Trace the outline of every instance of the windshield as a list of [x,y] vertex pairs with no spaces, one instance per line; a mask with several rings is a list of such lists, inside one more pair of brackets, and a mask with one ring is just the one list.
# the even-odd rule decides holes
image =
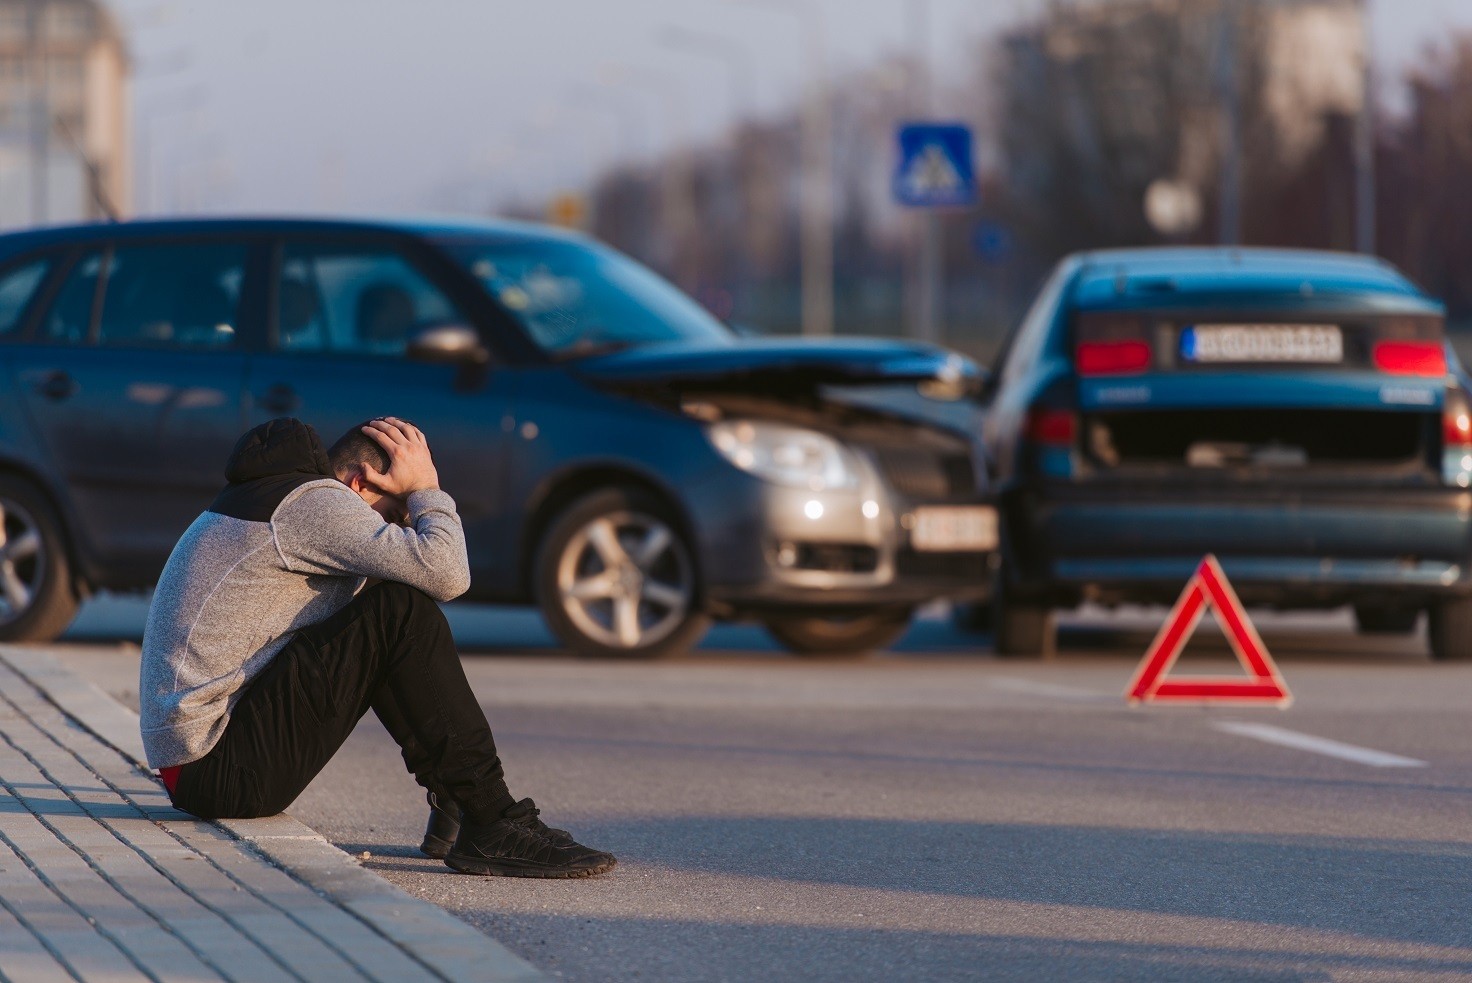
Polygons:
[[517,317],[532,339],[547,353],[566,358],[658,342],[683,340],[728,343],[733,339],[729,330],[686,295],[644,267],[612,251],[575,243],[483,243],[451,242],[445,247],[497,301]]

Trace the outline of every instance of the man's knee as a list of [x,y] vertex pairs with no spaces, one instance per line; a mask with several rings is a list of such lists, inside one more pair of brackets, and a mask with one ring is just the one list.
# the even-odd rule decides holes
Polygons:
[[399,619],[414,621],[429,620],[442,623],[445,617],[436,602],[417,588],[396,581],[383,581],[369,589],[374,593],[376,600]]

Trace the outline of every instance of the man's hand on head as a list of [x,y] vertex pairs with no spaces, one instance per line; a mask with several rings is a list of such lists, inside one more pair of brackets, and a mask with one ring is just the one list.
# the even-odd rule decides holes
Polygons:
[[389,460],[388,471],[380,473],[371,464],[363,463],[363,474],[366,481],[384,495],[403,499],[415,491],[439,489],[438,477],[425,436],[418,428],[395,417],[387,417],[369,422],[361,431],[377,442],[384,450]]

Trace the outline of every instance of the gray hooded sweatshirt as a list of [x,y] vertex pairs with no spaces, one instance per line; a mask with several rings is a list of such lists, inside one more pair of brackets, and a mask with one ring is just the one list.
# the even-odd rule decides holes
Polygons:
[[217,743],[244,688],[300,630],[325,619],[347,605],[370,578],[403,582],[442,602],[466,592],[470,581],[464,537],[453,499],[441,491],[419,491],[408,496],[409,527],[388,524],[352,490],[332,476],[323,446],[312,428],[293,419],[278,419],[249,431],[238,443],[226,468],[227,487],[183,535],[166,564],[151,605],[143,640],[140,676],[141,734],[151,767],[179,766],[204,757]]

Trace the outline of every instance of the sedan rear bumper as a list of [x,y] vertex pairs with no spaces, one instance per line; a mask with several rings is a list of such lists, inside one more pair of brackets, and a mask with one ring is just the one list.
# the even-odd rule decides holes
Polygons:
[[1355,488],[1241,489],[1073,485],[1020,493],[1009,500],[1008,527],[1019,594],[1069,603],[1085,596],[1134,601],[1172,601],[1204,554],[1214,553],[1244,601],[1291,606],[1382,600],[1390,592],[1399,602],[1472,592],[1472,495],[1465,490],[1436,488],[1376,490]]

